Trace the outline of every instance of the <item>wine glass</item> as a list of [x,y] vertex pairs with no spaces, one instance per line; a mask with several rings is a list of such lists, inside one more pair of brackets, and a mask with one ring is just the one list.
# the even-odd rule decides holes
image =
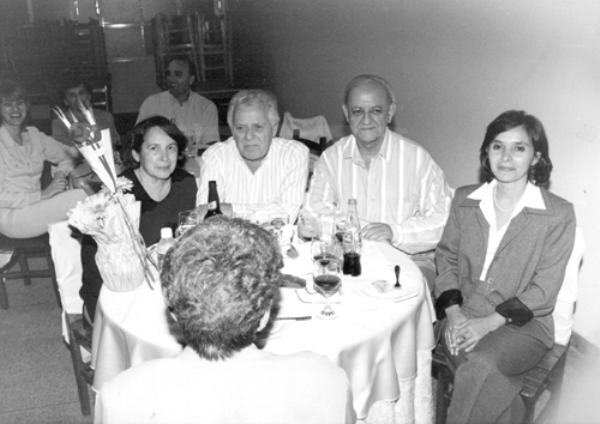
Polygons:
[[341,278],[340,274],[341,266],[341,253],[338,245],[330,240],[325,241],[321,240],[313,240],[311,247],[313,258],[313,278],[315,290],[325,297],[325,306],[316,316],[322,319],[331,319],[336,318],[337,314],[328,301],[341,287]]
[[[277,239],[280,246],[284,248],[284,244],[290,244],[288,243],[284,243],[283,237],[284,233],[284,227],[288,224],[289,220],[288,214],[280,213],[270,214],[267,222],[265,226]],[[286,241],[289,242],[289,240]]]
[[304,241],[310,241],[318,238],[321,232],[319,220],[314,217],[304,210],[301,210],[298,217],[298,222],[297,231],[298,237]]
[[201,218],[196,210],[186,210],[178,213],[178,225],[176,229],[176,237],[179,237],[202,221]]

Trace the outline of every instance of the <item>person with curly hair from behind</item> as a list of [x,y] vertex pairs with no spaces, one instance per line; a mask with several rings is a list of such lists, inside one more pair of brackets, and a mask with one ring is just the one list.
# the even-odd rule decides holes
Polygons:
[[104,385],[97,397],[95,422],[102,423],[316,423],[352,423],[355,419],[348,382],[344,372],[326,358],[315,353],[305,352],[288,355],[278,355],[257,349],[258,333],[266,331],[278,305],[280,272],[283,262],[278,246],[272,235],[260,227],[243,220],[216,217],[206,221],[183,235],[166,255],[161,275],[162,288],[171,317],[173,330],[186,347],[177,357],[152,360],[129,369]]

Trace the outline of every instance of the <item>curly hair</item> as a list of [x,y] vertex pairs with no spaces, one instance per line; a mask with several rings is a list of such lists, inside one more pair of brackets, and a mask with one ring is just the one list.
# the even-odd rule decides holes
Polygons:
[[283,265],[282,257],[275,238],[263,228],[243,220],[214,217],[186,232],[166,255],[161,273],[163,292],[175,320],[174,329],[183,342],[192,347],[201,357],[212,360],[224,359],[251,344],[256,340],[260,322],[266,312],[279,303],[279,290],[280,270]]
[[160,116],[151,116],[139,122],[128,134],[125,147],[122,153],[126,166],[134,168],[139,166],[139,163],[133,159],[131,152],[135,151],[139,154],[146,134],[151,128],[156,127],[161,129],[176,142],[178,150],[178,167],[182,166],[184,159],[183,153],[187,144],[187,139],[178,127],[166,117]]
[[488,182],[492,180],[494,176],[490,167],[488,153],[488,148],[491,143],[499,134],[510,130],[514,128],[522,126],[530,138],[535,152],[540,154],[537,163],[530,167],[528,178],[533,184],[538,186],[547,187],[553,167],[549,154],[549,149],[547,137],[542,123],[538,118],[523,111],[513,110],[509,110],[504,112],[497,117],[488,125],[480,151],[481,175],[482,180]]

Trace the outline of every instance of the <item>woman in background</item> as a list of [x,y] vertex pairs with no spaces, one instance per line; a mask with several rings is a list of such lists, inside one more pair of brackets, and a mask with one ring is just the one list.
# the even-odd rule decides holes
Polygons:
[[[66,219],[66,213],[79,201],[87,197],[83,189],[68,190],[67,176],[73,167],[73,159],[78,153],[75,148],[65,146],[33,127],[25,127],[29,107],[25,91],[21,85],[11,80],[2,80],[0,84],[0,114],[1,118],[0,135],[0,233],[10,238],[26,238],[38,236],[47,232],[48,224]],[[57,166],[53,179],[47,187],[41,189],[41,177],[45,160]]]
[[[155,116],[146,119],[137,124],[131,132],[129,143],[130,163],[132,167],[126,170],[122,175],[133,182],[132,194],[141,202],[140,232],[147,246],[154,244],[160,239],[160,231],[162,227],[170,227],[174,230],[177,224],[177,219],[179,211],[194,209],[197,190],[197,185],[194,177],[182,169],[178,168],[187,140],[178,128],[165,117]],[[84,316],[90,323],[93,319],[97,300],[102,284],[102,280],[95,262],[96,244],[92,237],[86,236],[82,240],[83,285],[79,293],[84,301]]]
[[462,187],[456,191],[448,221],[436,252],[438,275],[435,286],[436,308],[440,325],[441,343],[448,358],[458,367],[455,375],[453,395],[448,413],[448,423],[465,423],[520,422],[525,410],[519,395],[522,374],[534,366],[554,344],[552,311],[563,280],[565,268],[573,247],[575,232],[575,217],[573,207],[570,203],[546,190],[552,168],[544,128],[538,119],[521,111],[510,110],[501,114],[487,128],[480,155],[486,181],[483,185]]

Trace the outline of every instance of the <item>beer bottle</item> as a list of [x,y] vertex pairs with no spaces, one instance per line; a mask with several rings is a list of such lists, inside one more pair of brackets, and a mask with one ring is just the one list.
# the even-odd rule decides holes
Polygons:
[[218,193],[216,183],[216,181],[212,180],[209,183],[209,190],[208,197],[207,212],[204,218],[204,220],[216,215],[222,215]]
[[362,244],[360,223],[358,215],[356,199],[348,199],[347,224],[346,230],[343,236],[344,261],[343,266],[343,273],[347,275],[358,276],[361,274],[362,269],[360,260],[361,246]]

